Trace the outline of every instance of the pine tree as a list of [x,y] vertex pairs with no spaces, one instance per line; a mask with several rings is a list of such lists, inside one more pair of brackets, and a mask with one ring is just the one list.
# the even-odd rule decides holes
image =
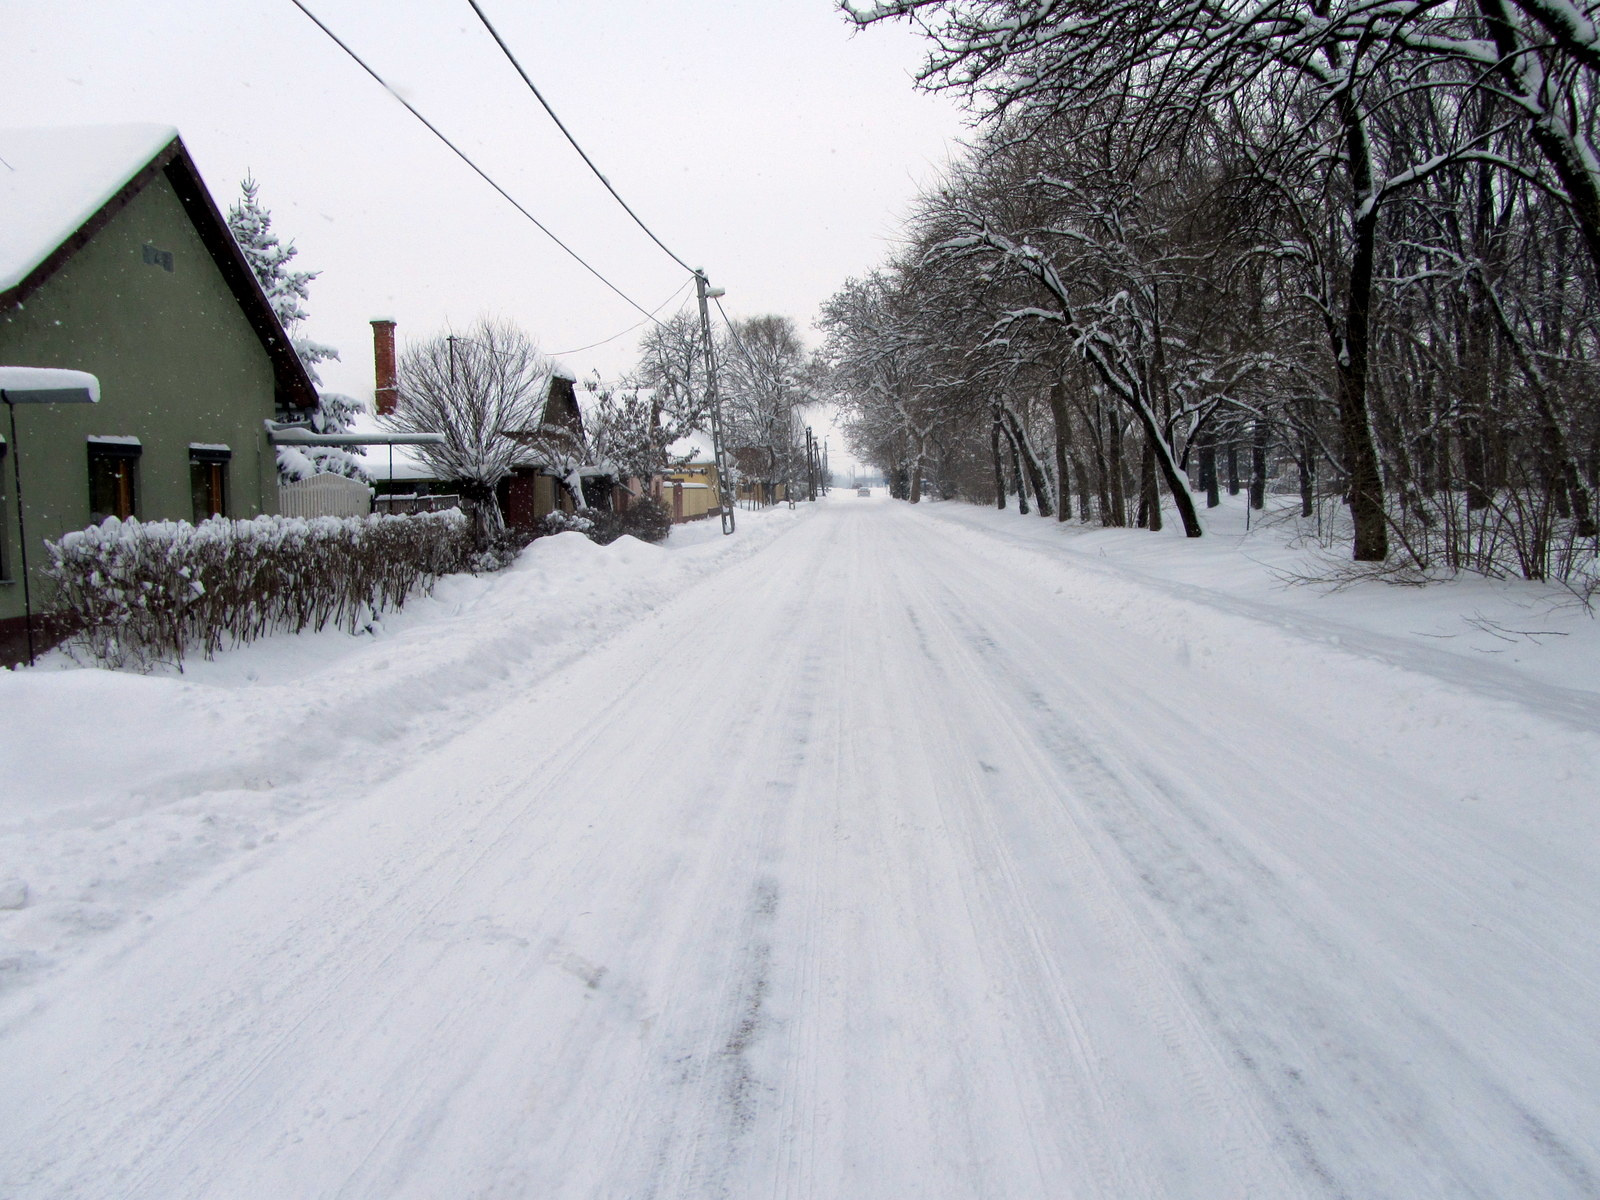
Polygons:
[[[315,363],[339,358],[335,348],[297,335],[298,328],[307,318],[308,284],[321,273],[292,270],[289,265],[298,252],[292,241],[286,244],[272,231],[271,213],[259,202],[259,183],[249,176],[240,183],[242,198],[229,209],[227,223],[310,378],[319,388],[319,403],[311,422],[318,431],[332,433],[348,431],[361,407],[358,401],[337,393],[322,392]],[[282,479],[297,479],[320,473],[334,473],[365,480],[369,478],[361,461],[362,450],[333,447],[295,448],[283,447],[278,450],[278,468]]]

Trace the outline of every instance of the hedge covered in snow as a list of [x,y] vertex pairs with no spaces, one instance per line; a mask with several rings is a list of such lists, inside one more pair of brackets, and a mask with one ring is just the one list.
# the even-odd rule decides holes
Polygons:
[[637,498],[623,511],[589,509],[574,514],[558,510],[543,517],[537,529],[539,535],[573,531],[580,532],[599,545],[608,545],[623,535],[630,535],[650,543],[660,543],[666,539],[672,527],[671,517],[662,505],[648,498]]
[[241,521],[215,517],[200,524],[109,520],[47,544],[60,607],[77,629],[68,648],[109,665],[143,667],[159,662],[181,663],[186,654],[198,650],[208,658],[224,646],[243,644],[273,632],[299,632],[337,626],[354,633],[384,609],[400,607],[415,589],[428,590],[439,576],[469,568],[472,552],[469,524],[459,509],[435,513],[399,516],[293,518],[265,516]]

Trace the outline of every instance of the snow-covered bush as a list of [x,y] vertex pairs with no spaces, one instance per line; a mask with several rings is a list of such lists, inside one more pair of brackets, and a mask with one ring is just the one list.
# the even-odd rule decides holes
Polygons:
[[658,543],[666,539],[671,527],[671,518],[662,506],[649,499],[635,500],[625,512],[590,508],[579,513],[568,513],[558,510],[545,515],[536,526],[538,536],[571,531],[581,532],[597,544],[607,545],[624,535],[631,535],[647,542]]
[[[278,445],[277,463],[280,482],[308,479],[318,474],[331,473],[370,483],[372,478],[365,461],[366,450],[359,446],[314,446]],[[310,415],[310,426],[317,433],[345,433],[351,430],[357,417],[365,411],[365,406],[354,398],[340,393],[319,391],[317,408]]]
[[466,569],[472,548],[468,523],[458,509],[436,513],[401,516],[291,518],[270,516],[238,521],[215,517],[202,523],[118,521],[114,518],[47,544],[60,607],[77,628],[68,650],[108,665],[144,668],[159,662],[178,663],[196,648],[208,658],[224,646],[243,644],[273,632],[299,632],[337,625],[354,633],[384,609],[400,607],[415,589],[428,590],[439,576]]
[[585,534],[598,545],[608,545],[622,535],[624,531],[620,514],[614,511],[594,509],[585,514],[589,521],[589,527]]
[[490,573],[501,570],[511,565],[525,547],[539,535],[537,531],[519,526],[511,525],[490,536],[485,543],[477,547],[469,554],[468,567],[474,574]]
[[572,531],[592,535],[594,524],[593,518],[597,510],[589,510],[572,514],[561,510],[555,510],[541,517],[535,527],[538,536],[543,536]]
[[545,515],[536,527],[539,536],[571,531],[580,532],[599,545],[609,545],[625,532],[620,514],[609,510],[591,508],[575,513],[568,513],[558,510]]
[[663,505],[649,498],[642,498],[633,501],[622,515],[622,532],[650,543],[659,543],[665,540],[671,531],[671,516]]

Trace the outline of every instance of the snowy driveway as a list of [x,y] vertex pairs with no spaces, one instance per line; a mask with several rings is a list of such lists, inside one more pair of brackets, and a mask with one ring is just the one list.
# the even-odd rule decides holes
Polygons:
[[[892,504],[836,502],[530,688],[333,813],[257,852],[249,869],[183,896],[123,950],[46,981],[0,1031],[0,1194],[10,1197],[1551,1197],[1600,1195],[1600,1095],[1594,730],[1220,615],[1190,636],[1174,627],[1195,619],[1159,596]],[[1161,630],[1117,617],[1142,605],[1172,614]]]

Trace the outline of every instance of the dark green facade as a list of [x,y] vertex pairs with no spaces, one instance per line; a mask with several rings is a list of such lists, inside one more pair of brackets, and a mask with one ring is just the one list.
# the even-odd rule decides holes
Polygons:
[[[110,451],[136,458],[135,514],[140,520],[195,519],[193,458],[208,456],[215,461],[226,446],[227,516],[244,517],[277,511],[277,475],[265,422],[284,410],[285,369],[278,328],[252,279],[242,286],[236,248],[218,237],[219,216],[195,175],[169,169],[148,171],[106,218],[23,297],[0,310],[0,365],[73,368],[98,376],[102,399],[95,405],[17,405],[17,445],[11,445],[7,414],[0,410],[0,434],[5,437],[3,527],[0,531],[0,631],[14,635],[23,610],[14,469],[20,456],[34,613],[51,608],[44,543],[91,522],[90,455]],[[289,383],[307,395],[310,387],[301,372]]]

